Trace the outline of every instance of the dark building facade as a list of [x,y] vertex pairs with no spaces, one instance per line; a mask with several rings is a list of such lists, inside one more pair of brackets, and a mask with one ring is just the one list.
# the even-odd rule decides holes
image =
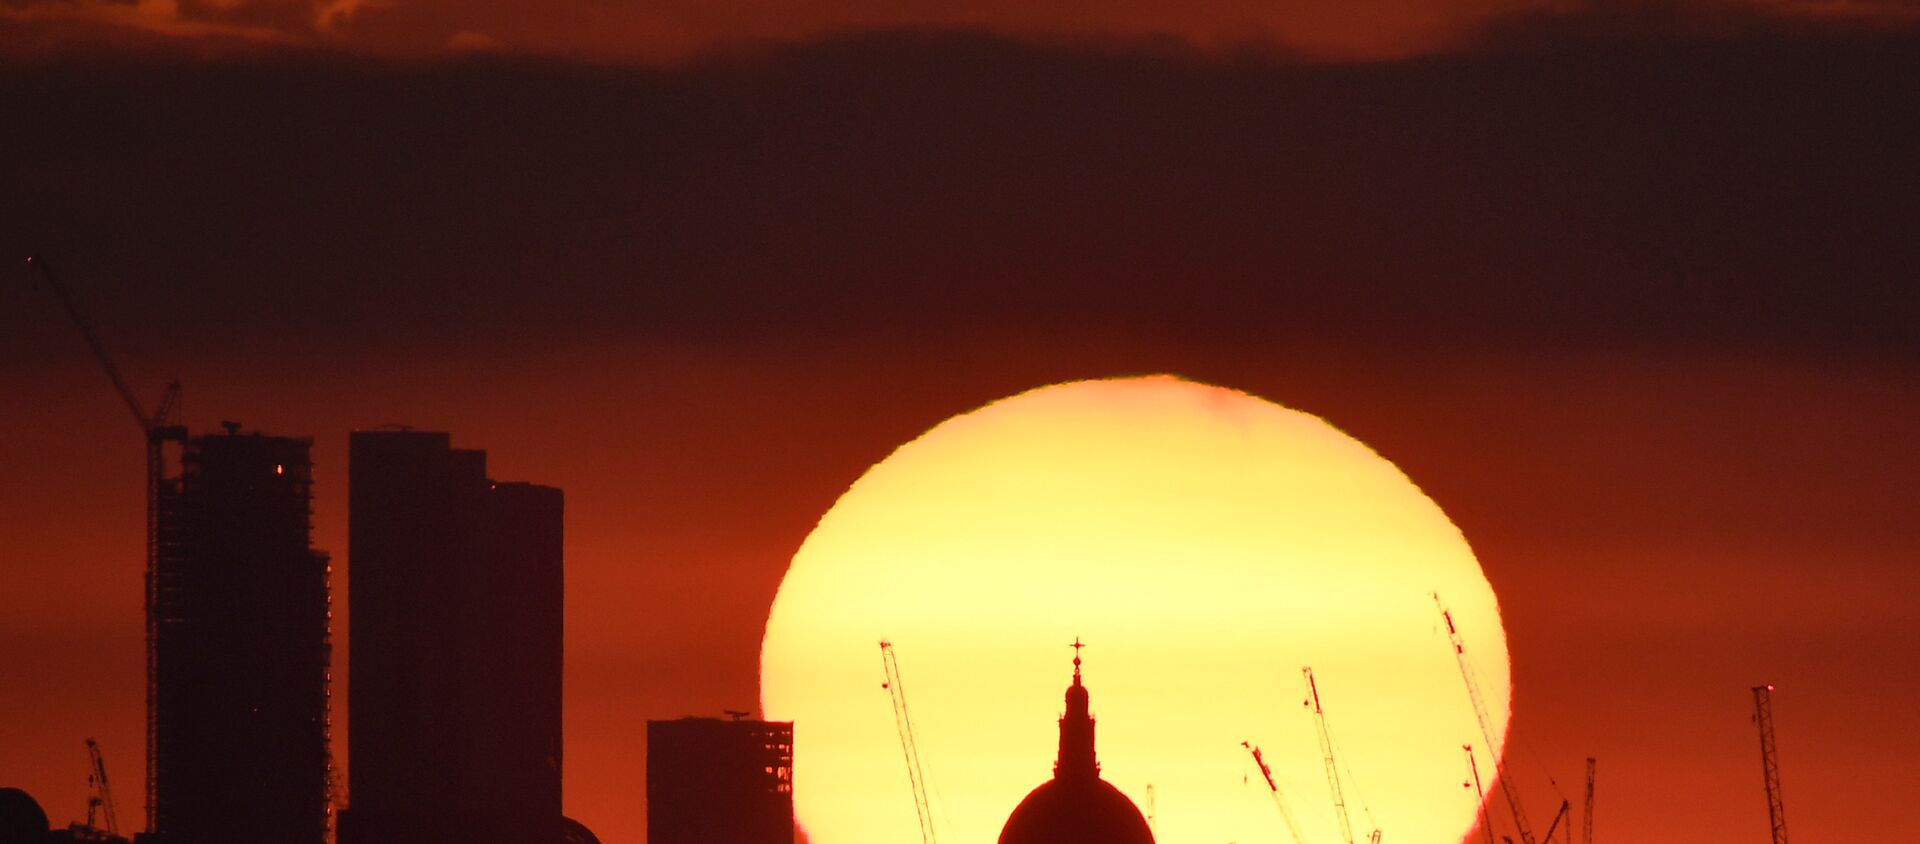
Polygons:
[[341,844],[408,844],[487,841],[502,844],[553,844],[562,838],[563,495],[557,488],[488,480],[483,451],[454,449],[447,433],[381,430],[351,434],[349,476],[350,643],[351,805],[340,821]]
[[142,839],[169,844],[323,844],[330,829],[329,750],[330,571],[327,557],[311,548],[311,440],[233,433],[189,437],[183,445],[178,479],[162,487],[156,503],[156,549],[151,596],[154,830]]
[[737,719],[687,718],[647,723],[647,772],[648,844],[792,844],[794,838],[792,781],[793,722],[771,722]]

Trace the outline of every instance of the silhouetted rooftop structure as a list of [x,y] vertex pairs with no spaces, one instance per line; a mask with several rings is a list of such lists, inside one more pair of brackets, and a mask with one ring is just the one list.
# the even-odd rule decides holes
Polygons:
[[792,844],[794,837],[792,792],[793,760],[793,723],[751,720],[736,716],[729,719],[703,718],[651,721],[647,725],[647,758],[648,844]]
[[1154,844],[1151,829],[1136,806],[1116,788],[1100,778],[1095,751],[1095,722],[1090,713],[1090,699],[1081,677],[1077,640],[1072,682],[1065,694],[1066,709],[1059,722],[1060,732],[1054,778],[1033,789],[1011,813],[999,837],[999,844]]

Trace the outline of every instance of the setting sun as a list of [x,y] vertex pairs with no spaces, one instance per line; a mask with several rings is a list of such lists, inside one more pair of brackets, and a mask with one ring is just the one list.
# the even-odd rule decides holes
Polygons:
[[[824,516],[795,556],[769,616],[761,660],[765,717],[795,722],[796,814],[813,844],[909,842],[920,832],[876,643],[888,638],[897,652],[938,837],[953,844],[994,842],[1014,805],[1049,777],[1075,637],[1086,642],[1084,674],[1098,728],[1100,775],[1148,813],[1158,840],[1170,844],[1285,844],[1291,837],[1243,741],[1259,746],[1306,842],[1334,842],[1339,829],[1300,669],[1312,665],[1334,738],[1356,839],[1378,827],[1388,842],[1459,842],[1476,814],[1461,746],[1483,744],[1431,592],[1445,597],[1475,660],[1496,730],[1503,736],[1509,697],[1505,640],[1494,595],[1458,528],[1394,465],[1322,420],[1239,392],[1163,376],[1064,384],[1030,391],[946,421],[873,466]],[[1492,764],[1476,746],[1489,788]]]

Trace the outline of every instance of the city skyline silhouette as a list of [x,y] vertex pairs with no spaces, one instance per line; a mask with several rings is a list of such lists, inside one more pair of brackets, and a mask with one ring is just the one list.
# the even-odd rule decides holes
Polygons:
[[[1457,525],[1497,599],[1511,673],[1518,784],[1536,835],[1581,809],[1587,757],[1598,759],[1597,837],[1650,842],[1766,840],[1771,828],[1752,689],[1769,684],[1785,813],[1800,836],[1920,837],[1897,811],[1919,743],[1899,728],[1920,683],[1915,438],[1920,205],[1920,29],[1874,3],[1432,8],[1377,4],[1336,16],[1284,3],[1247,21],[1231,10],[994,9],[962,22],[933,7],[874,21],[843,5],[807,5],[776,21],[694,15],[674,46],[640,23],[397,0],[354,18],[341,5],[28,3],[0,11],[0,107],[14,117],[0,151],[0,782],[38,800],[54,830],[89,817],[90,738],[111,772],[121,834],[145,831],[147,737],[143,445],[115,388],[27,255],[44,256],[124,377],[137,414],[207,437],[311,438],[311,545],[332,567],[330,746],[343,805],[352,805],[355,679],[352,597],[377,594],[350,558],[352,433],[401,423],[488,450],[487,474],[566,490],[560,625],[538,648],[564,647],[561,707],[541,721],[563,776],[538,799],[608,843],[647,839],[647,722],[761,712],[766,624],[794,556],[853,483],[921,434],[999,399],[1074,380],[1164,373],[1246,392],[1319,416],[1395,465]],[[1311,716],[1295,699],[1303,664],[1320,670],[1342,750],[1387,730],[1360,716],[1350,671],[1291,657],[1259,666],[1277,735],[1236,736],[1224,787],[1264,823],[1237,844],[1291,841],[1243,741],[1261,748],[1309,835],[1337,828]],[[1025,675],[1024,661],[974,669],[898,629],[863,630],[844,689],[868,728],[893,730],[872,642],[892,636],[932,719],[956,678]],[[1467,806],[1471,742],[1496,832],[1518,836],[1478,728],[1445,736],[1450,768],[1431,793]],[[1092,635],[1113,661],[1088,676],[1110,771],[1124,703],[1143,661]],[[1438,668],[1455,672],[1428,583],[1406,583],[1407,633]],[[1013,730],[1052,730],[1061,676],[1005,698],[1036,709]],[[899,764],[877,814],[912,839],[913,789]],[[1162,777],[1154,791],[1163,830],[1195,805]],[[794,719],[795,791],[806,802],[809,722]],[[1041,782],[1056,748],[1022,742],[1017,767]],[[941,723],[928,721],[926,771],[939,785]],[[1113,781],[1145,813],[1150,776]],[[1472,714],[1457,683],[1443,705]]]

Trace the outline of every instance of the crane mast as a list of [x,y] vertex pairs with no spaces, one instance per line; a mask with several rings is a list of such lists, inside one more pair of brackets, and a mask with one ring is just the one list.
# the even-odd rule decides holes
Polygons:
[[1306,844],[1296,821],[1268,767],[1259,748],[1247,741],[1241,744],[1250,750],[1253,759],[1269,787],[1272,798],[1295,844]]
[[158,582],[157,574],[160,549],[159,518],[161,496],[174,482],[166,472],[165,443],[186,441],[187,429],[178,423],[179,381],[170,381],[151,414],[143,409],[130,385],[60,279],[47,262],[37,256],[28,256],[24,263],[37,272],[78,332],[141,430],[145,448],[146,476],[146,554],[144,580],[147,652],[146,715],[146,828],[155,828],[158,772],[157,743],[157,657],[155,646],[159,622],[157,609],[166,585]]
[[[1541,840],[1547,844],[1551,844],[1554,834],[1559,828],[1561,823],[1569,817],[1570,811],[1570,802],[1564,799],[1551,822],[1546,834]],[[1571,827],[1568,827],[1567,838],[1571,838]]]
[[104,828],[110,835],[118,835],[118,830],[116,809],[102,754],[95,739],[89,737],[84,741],[89,753],[90,770],[89,779],[92,792],[89,797],[87,807],[87,827],[100,828],[99,823],[104,821]]
[[1593,830],[1593,820],[1596,759],[1589,756],[1586,760],[1586,781],[1583,816],[1583,833],[1582,844],[1592,844]]
[[926,790],[925,779],[921,766],[895,652],[890,642],[883,640],[879,643],[886,680],[883,685],[890,693],[897,732],[901,743],[916,811],[924,844],[935,844],[935,832]]
[[1473,789],[1476,796],[1476,804],[1480,818],[1480,822],[1487,844],[1494,844],[1493,832],[1490,817],[1486,808],[1485,793],[1481,783],[1471,745],[1462,745],[1469,765],[1470,781],[1462,784]]
[[1149,782],[1145,789],[1145,797],[1147,805],[1146,819],[1156,842],[1158,840],[1155,798],[1155,786]]
[[1774,688],[1770,683],[1752,688],[1755,705],[1755,721],[1758,727],[1765,785],[1768,802],[1772,844],[1787,844],[1788,840],[1772,716],[1771,693]]
[[1302,671],[1308,694],[1306,703],[1312,710],[1329,785],[1341,834],[1341,840],[1348,844],[1354,844],[1349,815],[1345,803],[1336,763],[1331,735],[1321,703],[1312,669],[1304,666]]
[[1491,719],[1481,695],[1476,673],[1465,652],[1464,641],[1448,610],[1435,592],[1433,597],[1442,615],[1481,733],[1494,760],[1496,777],[1512,815],[1516,829],[1523,844],[1537,844],[1526,818],[1517,790],[1506,773],[1502,755],[1495,750],[1499,745],[1494,738]]

